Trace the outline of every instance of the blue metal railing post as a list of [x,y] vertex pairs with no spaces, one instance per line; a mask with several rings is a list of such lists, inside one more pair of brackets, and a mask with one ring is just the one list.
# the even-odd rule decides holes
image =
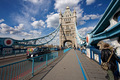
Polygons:
[[94,51],[93,53],[93,60],[95,60]]
[[34,59],[33,57],[32,64],[32,78],[34,75]]
[[46,54],[46,67],[48,64],[48,54]]
[[92,59],[92,48],[90,46],[90,59]]
[[57,53],[57,58],[58,56],[58,51]]
[[99,63],[101,66],[101,54],[99,52]]

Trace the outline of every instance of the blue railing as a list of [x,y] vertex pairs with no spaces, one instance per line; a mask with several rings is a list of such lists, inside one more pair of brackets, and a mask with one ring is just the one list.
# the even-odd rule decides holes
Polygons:
[[[90,58],[98,62],[99,62],[100,66],[101,64],[101,54],[100,50],[99,50],[95,48],[90,48]],[[97,55],[97,59],[95,58]]]
[[63,52],[65,53],[71,49],[72,48],[66,48],[68,49],[64,49]]
[[[87,52],[89,54],[90,53],[90,56],[88,56],[89,58],[94,60],[95,61],[99,63],[100,66],[102,61],[101,58],[101,51],[93,47],[88,48],[90,49],[90,52]],[[87,49],[82,49],[82,51],[81,52],[86,54],[86,50]],[[118,63],[119,65],[119,63],[117,61],[118,69],[119,73],[120,71]]]
[[32,58],[28,59],[13,63],[6,65],[0,66],[0,80],[19,80],[17,79],[24,80],[22,79],[26,80],[29,76],[29,78],[35,75],[33,74],[36,73],[42,68],[45,66],[49,65],[47,64],[49,63],[56,59],[58,56],[58,52],[54,52],[56,53],[51,53],[42,55]]
[[82,49],[81,52],[85,54],[87,54],[86,49]]

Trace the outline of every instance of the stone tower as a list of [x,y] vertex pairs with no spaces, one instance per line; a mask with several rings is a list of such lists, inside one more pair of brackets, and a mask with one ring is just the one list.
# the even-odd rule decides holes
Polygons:
[[71,12],[69,7],[66,7],[66,9],[64,13],[62,14],[60,10],[59,19],[59,23],[61,24],[60,29],[60,33],[59,37],[60,41],[59,47],[65,47],[66,42],[67,44],[67,46],[70,47],[77,47],[76,36],[76,25],[77,21],[76,23],[77,19],[75,8],[73,12]]

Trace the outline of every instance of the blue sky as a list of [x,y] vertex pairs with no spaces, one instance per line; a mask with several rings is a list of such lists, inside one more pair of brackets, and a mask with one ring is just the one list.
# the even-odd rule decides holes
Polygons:
[[[73,11],[74,7],[77,12],[77,28],[79,32],[82,36],[84,36],[93,29],[98,22],[101,17],[108,6],[111,0],[0,0],[0,37],[10,37],[16,39],[21,39],[25,38],[26,39],[35,38],[46,35],[49,33],[51,33],[59,24],[59,14],[60,10],[64,13],[66,7],[69,6],[71,10],[72,11]],[[56,37],[59,38],[59,37],[60,36]]]

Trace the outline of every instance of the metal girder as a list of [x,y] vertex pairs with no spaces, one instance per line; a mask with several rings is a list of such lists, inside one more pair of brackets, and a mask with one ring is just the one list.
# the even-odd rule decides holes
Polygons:
[[[91,33],[92,34],[97,34],[105,30],[110,24],[109,20],[114,14],[118,9],[120,5],[120,0],[112,0],[112,1],[105,12],[103,16],[100,20],[97,25]],[[104,27],[103,28],[103,26],[104,26]]]
[[86,44],[86,40],[85,42],[81,44],[79,38],[78,40],[78,36],[77,38],[76,36],[77,42],[80,46],[85,46]]
[[93,44],[101,40],[114,38],[117,37],[119,37],[120,35],[120,22],[118,23],[109,29],[105,31],[98,34],[94,35],[93,36],[91,39],[92,42],[90,43]]
[[79,36],[80,39],[85,41],[87,39],[83,37],[78,33],[78,31],[75,23],[76,31],[76,35]]
[[[27,46],[38,46],[46,44],[53,40],[57,34],[61,25],[59,23],[59,26],[51,33],[45,36],[38,38],[25,40],[14,40],[14,45],[18,45]],[[45,40],[48,39],[50,40]],[[38,42],[38,43],[37,44],[37,42]]]

